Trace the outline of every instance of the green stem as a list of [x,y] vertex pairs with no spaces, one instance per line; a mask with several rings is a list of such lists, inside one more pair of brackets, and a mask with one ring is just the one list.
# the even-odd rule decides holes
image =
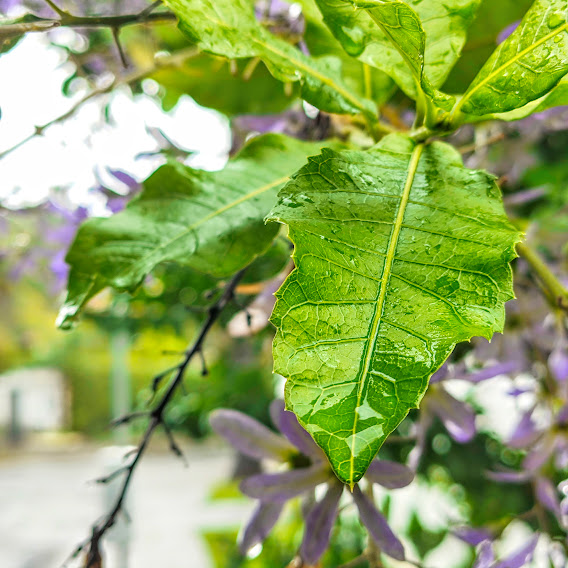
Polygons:
[[425,142],[429,138],[437,134],[436,131],[431,130],[425,126],[420,127],[415,129],[410,132],[409,135],[410,138],[417,143]]
[[539,254],[529,245],[525,242],[517,244],[517,251],[529,264],[532,270],[536,275],[547,294],[551,299],[556,307],[568,312],[568,291],[551,270]]
[[371,69],[369,65],[365,63],[363,63],[364,86],[365,98],[372,100],[373,96],[372,75]]

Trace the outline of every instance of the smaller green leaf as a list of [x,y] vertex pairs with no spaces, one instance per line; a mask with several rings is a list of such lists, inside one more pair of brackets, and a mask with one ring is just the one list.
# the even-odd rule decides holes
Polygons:
[[465,115],[465,122],[474,123],[489,120],[499,120],[509,122],[520,120],[537,113],[543,112],[552,108],[568,105],[568,79],[564,78],[558,84],[551,92],[538,99],[534,100],[519,108],[506,112],[481,116],[469,115]]
[[176,162],[162,166],[146,180],[142,194],[131,202],[124,211],[109,218],[92,218],[81,226],[66,258],[71,267],[66,301],[59,314],[58,326],[69,327],[87,301],[106,286],[133,293],[156,265],[165,261],[174,261],[217,277],[227,277],[247,265],[267,249],[278,231],[277,225],[265,225],[263,220],[273,204],[278,190],[309,156],[319,151],[323,143],[302,142],[282,135],[270,134],[252,140],[222,171],[214,172],[195,170]]
[[354,114],[362,113],[370,117],[376,117],[376,108],[373,103],[350,91],[344,83],[341,73],[341,60],[329,58],[319,60],[306,56],[298,49],[283,39],[275,36],[260,24],[255,17],[252,3],[246,0],[218,0],[214,2],[207,0],[166,0],[166,4],[180,17],[180,27],[199,48],[209,53],[233,59],[257,57],[264,62],[274,77],[285,82],[299,82],[301,86],[301,94],[304,99],[318,108],[328,112]]
[[[406,94],[413,98],[418,96],[417,84],[441,106],[447,108],[453,101],[435,90],[441,86],[459,57],[466,38],[466,32],[476,13],[481,0],[454,0],[446,3],[435,0],[407,0],[403,2],[396,0],[316,0],[327,24],[349,54],[391,75]],[[367,9],[353,10],[350,4]]]
[[459,113],[480,116],[511,111],[518,109],[546,95],[568,72],[568,0],[536,0],[516,30],[497,49],[486,63],[451,113],[459,121]]

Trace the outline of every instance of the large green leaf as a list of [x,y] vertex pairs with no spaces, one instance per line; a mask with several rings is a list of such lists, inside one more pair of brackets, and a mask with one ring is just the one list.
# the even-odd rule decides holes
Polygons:
[[516,30],[501,44],[485,64],[453,111],[454,116],[458,117],[458,112],[477,116],[510,111],[519,108],[543,96],[553,88],[568,72],[568,0],[536,0]]
[[269,134],[252,140],[222,171],[214,172],[195,170],[176,162],[161,167],[145,182],[142,194],[131,202],[125,210],[109,218],[92,218],[81,226],[65,260],[71,267],[66,301],[60,312],[59,325],[68,327],[88,300],[106,286],[133,292],[157,264],[166,261],[175,261],[218,277],[228,276],[242,268],[267,249],[279,229],[276,225],[265,226],[263,219],[275,202],[277,191],[311,154],[317,153],[323,144],[298,141],[281,135]]
[[425,90],[432,93],[432,87],[437,88],[443,84],[453,66],[459,57],[466,38],[466,32],[475,16],[480,0],[453,0],[447,3],[436,0],[407,0],[406,2],[377,0],[360,2],[353,0],[353,4],[369,10],[356,10],[345,0],[317,0],[326,22],[349,54],[390,74],[404,91],[413,98],[417,98],[417,84],[424,83]]
[[259,23],[255,17],[252,4],[247,0],[166,0],[166,4],[180,17],[180,27],[203,51],[233,59],[256,57],[262,59],[276,79],[288,82],[300,82],[302,95],[304,99],[322,110],[335,113],[363,113],[370,117],[376,116],[376,107],[372,102],[353,93],[345,86],[341,74],[341,62],[338,58],[328,57],[317,60],[305,55],[298,49],[282,39],[273,35]]
[[464,168],[457,152],[447,144],[417,145],[401,135],[390,135],[369,152],[324,150],[294,176],[279,194],[279,201],[269,218],[289,225],[289,235],[295,244],[295,269],[279,290],[272,320],[277,329],[274,346],[275,371],[287,378],[286,393],[287,408],[294,411],[301,422],[327,454],[338,477],[349,484],[360,479],[386,437],[421,400],[431,375],[442,365],[456,343],[478,336],[489,338],[504,327],[504,303],[513,297],[510,264],[519,235],[505,216],[498,187],[489,174]]

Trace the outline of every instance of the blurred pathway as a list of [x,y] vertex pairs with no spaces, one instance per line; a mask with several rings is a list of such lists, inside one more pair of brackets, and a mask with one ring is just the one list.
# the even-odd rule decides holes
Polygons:
[[[87,482],[105,473],[101,451],[96,450],[70,454],[44,454],[0,460],[0,567],[5,568],[59,568],[74,546],[87,536],[90,525],[102,512],[104,488]],[[148,454],[143,460],[133,483],[129,512],[132,518],[129,568],[209,568],[211,564],[200,531],[207,528],[237,527],[246,518],[253,506],[245,501],[209,502],[211,488],[230,476],[232,459],[229,452],[192,447],[186,454],[190,462],[188,469],[171,454]],[[105,568],[123,568],[109,555]]]

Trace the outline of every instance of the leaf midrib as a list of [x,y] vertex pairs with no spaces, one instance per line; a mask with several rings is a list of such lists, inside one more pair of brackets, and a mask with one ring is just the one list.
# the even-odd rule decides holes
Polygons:
[[566,23],[548,34],[518,53],[512,58],[489,74],[470,90],[466,93],[456,106],[451,115],[455,115],[472,96],[476,92],[494,78],[504,71],[510,66],[518,61],[535,49],[550,40],[563,31],[568,31],[568,23]]
[[352,443],[350,459],[350,473],[349,477],[352,488],[354,484],[355,447],[359,410],[370,366],[382,319],[388,286],[392,272],[392,266],[394,262],[397,245],[415,177],[424,146],[420,144],[414,148],[410,160],[405,184],[394,224],[391,231],[382,275],[380,283],[380,287],[369,335],[369,341],[366,346],[365,357],[357,394],[357,401],[352,433]]

